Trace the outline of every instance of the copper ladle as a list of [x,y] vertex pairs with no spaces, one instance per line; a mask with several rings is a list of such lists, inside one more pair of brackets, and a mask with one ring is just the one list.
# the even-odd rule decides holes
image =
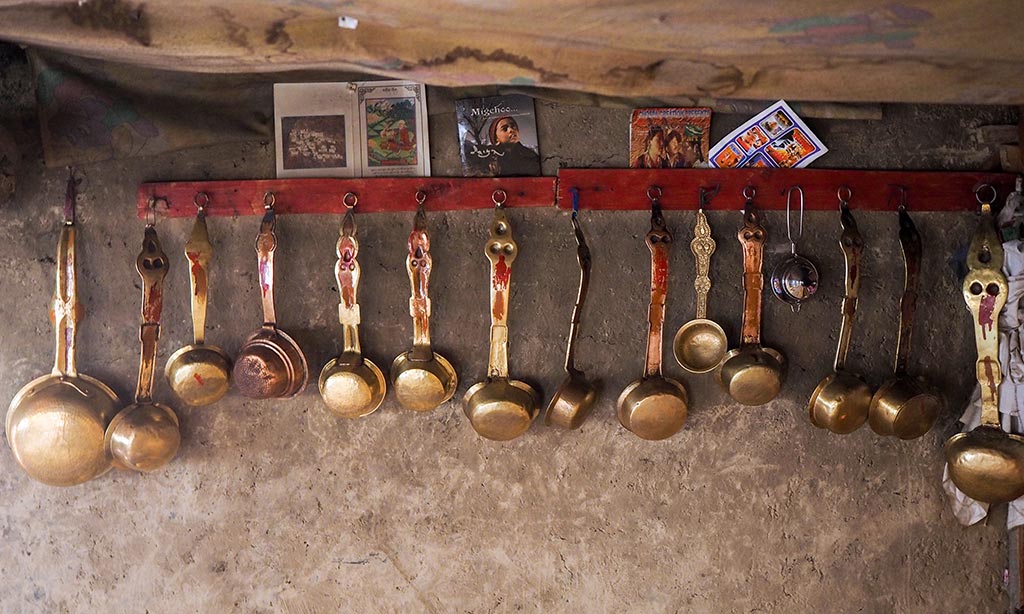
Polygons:
[[6,416],[6,436],[15,458],[31,479],[53,486],[70,486],[83,483],[101,475],[112,467],[104,446],[105,429],[121,404],[115,393],[104,383],[78,372],[76,366],[76,344],[78,324],[84,316],[84,309],[77,299],[77,285],[74,217],[77,181],[72,173],[68,181],[64,211],[64,220],[58,244],[56,285],[52,303],[51,317],[55,325],[56,341],[55,363],[51,373],[34,379],[23,387],[12,400]]
[[882,436],[895,436],[907,440],[922,436],[929,431],[944,406],[943,398],[932,391],[930,386],[920,377],[907,376],[907,365],[911,342],[912,330],[917,301],[922,252],[921,238],[906,209],[906,190],[901,188],[901,201],[899,207],[899,236],[905,263],[905,288],[900,303],[900,316],[894,375],[876,391],[869,406],[869,423],[873,431]]
[[742,405],[754,406],[765,404],[777,396],[786,377],[786,364],[784,356],[775,349],[763,347],[760,342],[760,327],[763,284],[763,248],[768,235],[761,222],[761,216],[753,202],[755,191],[752,186],[747,186],[743,192],[746,201],[744,209],[744,225],[738,233],[744,256],[744,308],[742,322],[740,346],[726,354],[716,372],[719,382],[732,398]]
[[645,243],[651,253],[651,299],[648,312],[648,333],[645,366],[643,376],[626,387],[619,396],[617,404],[617,415],[621,425],[641,438],[649,440],[660,440],[672,436],[682,428],[688,415],[688,401],[686,389],[679,381],[662,376],[662,339],[668,279],[668,266],[672,235],[666,228],[658,200],[663,192],[656,186],[648,190],[652,210],[651,227],[645,238]]
[[820,381],[810,398],[808,408],[811,423],[818,428],[823,428],[838,434],[848,434],[859,428],[866,421],[872,393],[871,389],[861,376],[850,371],[845,368],[858,301],[860,282],[860,262],[864,245],[863,240],[849,207],[850,189],[842,186],[839,192],[842,231],[839,244],[845,258],[845,294],[842,304],[842,321],[833,372]]
[[191,308],[194,336],[193,344],[180,348],[169,357],[165,369],[165,375],[173,391],[182,401],[191,406],[202,406],[212,404],[224,396],[228,390],[232,364],[229,356],[219,347],[205,343],[205,328],[208,293],[208,271],[213,249],[209,239],[205,213],[205,208],[209,201],[208,195],[201,193],[194,198],[198,211],[191,235],[185,246],[185,254],[190,264]]
[[305,389],[309,376],[306,358],[295,340],[277,327],[274,300],[274,254],[277,247],[275,205],[275,196],[269,192],[264,197],[265,212],[256,241],[264,322],[263,326],[246,340],[239,352],[232,373],[235,386],[243,396],[259,399],[296,397]]
[[142,347],[135,403],[121,410],[113,419],[105,432],[105,443],[117,468],[146,472],[158,469],[174,458],[179,448],[181,440],[178,418],[173,410],[165,405],[154,402],[152,396],[155,375],[157,347],[160,331],[160,318],[163,304],[162,285],[167,273],[168,262],[151,221],[146,227],[142,250],[137,258],[136,267],[143,281],[142,323],[140,333]]
[[353,209],[359,200],[351,191],[344,196],[346,211],[336,249],[338,259],[334,270],[341,300],[339,307],[339,320],[343,329],[343,351],[339,356],[329,361],[322,369],[318,381],[320,393],[328,409],[337,416],[347,418],[357,418],[370,414],[378,409],[386,393],[386,382],[381,370],[361,353],[358,328],[361,319],[357,296],[360,274],[360,269],[357,259],[358,247]]
[[424,207],[426,193],[420,190],[416,195],[418,206],[413,229],[409,237],[406,264],[411,288],[410,307],[414,332],[412,349],[396,357],[391,367],[390,376],[400,404],[404,407],[416,411],[429,411],[450,400],[456,391],[458,380],[455,370],[448,360],[432,350],[429,329],[429,319],[431,312],[431,303],[428,292],[432,263],[429,238]]
[[677,332],[673,341],[673,353],[676,360],[683,368],[692,373],[706,373],[718,366],[729,347],[725,332],[718,323],[707,318],[708,294],[711,288],[710,269],[710,261],[717,245],[711,235],[711,229],[704,211],[710,200],[720,190],[717,186],[709,193],[704,187],[700,188],[699,205],[693,239],[690,245],[696,262],[697,276],[694,283],[697,299],[696,317],[683,325]]
[[485,254],[490,263],[490,302],[491,312],[490,347],[487,379],[473,385],[465,394],[463,399],[464,411],[475,431],[485,438],[502,441],[515,438],[526,432],[537,415],[540,398],[536,390],[525,382],[510,379],[508,364],[508,311],[512,264],[518,255],[518,247],[513,237],[512,227],[505,211],[506,193],[499,189],[492,196],[495,207],[488,240],[485,247]]
[[575,429],[580,427],[592,410],[597,397],[596,387],[575,366],[575,350],[582,310],[588,291],[591,268],[591,255],[578,219],[579,201],[579,192],[577,188],[572,188],[573,209],[571,220],[577,244],[577,258],[580,269],[580,280],[578,293],[572,314],[564,368],[567,375],[548,404],[545,416],[545,424],[568,429]]
[[991,207],[996,191],[992,189],[993,197],[987,201],[978,196],[981,207],[981,216],[967,256],[968,273],[963,284],[963,294],[973,319],[978,356],[976,371],[981,394],[982,412],[980,426],[969,432],[956,434],[947,440],[944,451],[952,481],[967,496],[986,503],[998,503],[1010,501],[1024,495],[1024,437],[1003,431],[1000,424],[998,390],[1002,377],[999,359],[998,316],[1007,299],[1008,288],[1007,281],[1001,270],[1004,256],[1003,249],[995,230]]

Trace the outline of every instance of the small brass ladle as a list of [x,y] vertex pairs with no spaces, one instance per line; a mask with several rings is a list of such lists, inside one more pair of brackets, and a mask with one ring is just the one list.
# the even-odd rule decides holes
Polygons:
[[430,242],[424,207],[426,192],[418,191],[416,195],[418,206],[413,229],[408,240],[408,255],[406,263],[411,289],[410,306],[414,332],[412,349],[396,357],[391,367],[390,377],[400,404],[407,409],[423,412],[432,410],[451,399],[456,390],[458,381],[456,371],[448,360],[432,350],[429,327],[429,320],[431,313],[431,301],[429,297],[429,282],[432,269],[432,259],[430,253]]
[[776,397],[780,391],[786,375],[786,364],[784,356],[775,349],[763,347],[760,342],[760,327],[764,279],[762,270],[764,245],[767,239],[767,233],[761,222],[761,216],[753,202],[755,191],[752,186],[747,186],[743,192],[746,201],[744,209],[744,224],[738,233],[744,256],[744,307],[742,321],[740,346],[726,354],[716,372],[719,382],[732,398],[740,404],[751,406],[763,405]]
[[672,235],[666,228],[659,202],[662,190],[654,185],[648,191],[652,212],[651,227],[645,238],[645,243],[651,253],[651,297],[648,313],[648,331],[645,367],[642,377],[628,385],[619,396],[617,404],[617,416],[621,425],[641,438],[648,440],[659,440],[668,438],[682,429],[688,415],[688,397],[685,387],[679,381],[662,376],[662,340],[668,282],[668,266]]
[[575,429],[580,427],[592,410],[597,397],[597,390],[594,384],[587,380],[584,373],[575,368],[575,348],[578,335],[582,309],[587,296],[592,262],[591,255],[578,219],[579,203],[579,192],[577,188],[571,188],[573,207],[571,220],[577,244],[577,258],[580,269],[580,278],[578,294],[572,313],[567,351],[564,366],[566,377],[548,404],[545,416],[545,424],[567,429]]
[[197,210],[196,220],[189,240],[185,246],[185,254],[190,264],[191,308],[194,336],[193,344],[180,348],[169,357],[165,369],[165,375],[173,392],[184,402],[191,406],[204,406],[214,403],[224,396],[228,390],[232,365],[230,357],[219,347],[205,343],[205,328],[208,294],[208,271],[213,249],[209,239],[205,210],[210,198],[206,193],[198,193],[194,200]]
[[320,393],[327,408],[338,417],[355,419],[377,411],[386,393],[386,382],[382,372],[374,363],[362,355],[358,329],[361,320],[357,294],[360,277],[360,268],[357,260],[358,250],[354,210],[358,200],[355,194],[348,192],[344,198],[346,211],[336,248],[338,258],[335,268],[335,274],[341,300],[339,307],[339,318],[343,331],[343,349],[341,355],[329,361],[322,369],[318,380]]
[[696,317],[683,325],[677,332],[673,341],[673,353],[676,360],[683,368],[692,373],[706,373],[716,368],[724,356],[728,348],[726,333],[718,323],[707,318],[708,295],[712,285],[709,273],[711,257],[715,253],[716,243],[711,235],[711,229],[704,211],[710,200],[720,190],[717,185],[713,190],[707,191],[704,187],[700,188],[699,205],[693,239],[690,246],[695,258],[697,274],[694,284],[697,300]]
[[490,309],[491,313],[490,346],[487,378],[468,389],[463,398],[464,411],[475,431],[487,439],[502,441],[516,438],[527,431],[538,413],[540,398],[536,390],[527,383],[510,378],[508,364],[508,312],[512,265],[518,254],[518,247],[513,237],[512,228],[504,207],[507,197],[505,190],[497,189],[492,196],[495,207],[488,240],[485,246],[485,254],[490,263]]
[[994,188],[987,186],[993,193],[992,199],[982,199],[979,192],[977,196],[981,206],[981,216],[967,256],[968,273],[963,282],[963,294],[973,319],[978,356],[976,373],[980,388],[982,408],[981,424],[971,431],[957,434],[947,440],[944,451],[952,482],[967,496],[986,503],[998,503],[1012,501],[1024,495],[1024,437],[1002,431],[999,414],[999,388],[1002,378],[999,354],[998,315],[1007,301],[1008,283],[1002,272],[1004,253],[994,225],[991,203],[996,197]]
[[112,390],[104,383],[77,370],[76,347],[78,325],[85,315],[82,304],[77,301],[75,205],[77,181],[72,170],[68,180],[64,210],[64,219],[57,248],[56,283],[51,312],[56,340],[55,362],[52,371],[29,382],[13,397],[6,416],[6,437],[17,462],[32,479],[53,486],[72,486],[86,482],[109,471],[113,465],[104,445],[105,428],[122,404]]
[[157,345],[160,333],[160,318],[163,306],[162,285],[167,273],[168,262],[151,221],[146,227],[142,250],[137,258],[136,267],[143,281],[142,323],[140,333],[142,347],[135,403],[118,412],[106,430],[105,443],[117,468],[148,472],[158,469],[173,459],[179,448],[181,440],[178,418],[173,410],[165,405],[154,402],[152,395],[156,369]]
[[873,432],[883,436],[895,436],[905,440],[914,439],[922,436],[929,431],[944,407],[944,400],[920,377],[912,377],[907,374],[907,366],[911,342],[913,323],[916,309],[922,254],[922,240],[906,209],[906,190],[900,187],[901,201],[898,208],[899,216],[899,236],[905,264],[905,288],[900,303],[900,314],[894,375],[877,390],[871,400],[868,419]]
[[849,207],[848,201],[851,195],[849,187],[841,187],[839,194],[842,231],[839,244],[845,258],[845,294],[842,304],[842,320],[833,371],[820,382],[810,397],[808,408],[811,423],[815,426],[840,434],[848,434],[858,429],[868,417],[868,409],[872,395],[871,389],[861,376],[850,371],[845,368],[858,302],[860,282],[860,261],[864,246],[863,240]]

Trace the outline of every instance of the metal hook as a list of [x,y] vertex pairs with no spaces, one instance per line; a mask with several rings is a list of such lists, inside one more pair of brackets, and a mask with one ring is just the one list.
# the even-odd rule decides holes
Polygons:
[[156,204],[157,200],[155,197],[151,197],[148,201],[148,205],[146,217],[146,228],[154,228],[156,220]]
[[428,194],[423,190],[418,190],[415,195],[415,199],[417,203],[419,209],[423,210],[424,204]]
[[358,198],[356,194],[352,192],[347,192],[343,198],[343,203],[348,210],[352,210],[356,206],[358,202]]
[[663,196],[663,191],[661,187],[655,185],[649,187],[647,191],[647,196],[652,202],[656,202]]
[[659,200],[663,193],[661,186],[650,186],[647,191],[647,195],[651,202],[652,226],[656,228],[664,228],[664,221]]
[[492,201],[497,208],[503,208],[507,200],[507,194],[502,188],[496,188],[492,193]]
[[756,190],[751,184],[743,188],[742,195],[748,202],[753,200],[756,194]]
[[852,189],[848,186],[844,185],[837,188],[837,197],[839,201],[840,209],[848,208],[849,202],[852,198]]
[[[978,187],[975,191],[975,195],[978,203],[982,205],[991,204],[998,198],[998,193],[995,187],[986,183]],[[981,194],[986,188],[991,191],[992,195],[991,199],[986,200],[982,198]]]
[[720,192],[721,185],[720,183],[709,189],[704,186],[699,186],[699,208],[702,210],[708,208],[712,199]]
[[272,210],[275,206],[276,202],[276,198],[275,193],[269,190],[265,192],[263,199],[264,205],[265,210]]
[[205,207],[209,204],[210,200],[209,195],[205,192],[198,192],[194,197],[194,204],[200,212],[205,212]]
[[579,189],[575,187],[570,189],[570,193],[572,201],[572,218],[576,220],[579,210]]
[[[787,190],[786,207],[786,220],[787,236],[791,244],[791,250],[794,255],[796,252],[796,245],[799,240],[802,239],[803,231],[804,207],[804,192],[800,186],[792,186]],[[800,200],[799,231],[796,240],[794,240],[791,233],[790,214],[791,195],[795,191],[799,192]]]
[[906,186],[898,185],[893,185],[892,187],[894,191],[890,195],[887,204],[892,202],[894,196],[898,198],[898,202],[896,207],[897,211],[906,211],[907,207],[908,199],[907,195],[908,189]]

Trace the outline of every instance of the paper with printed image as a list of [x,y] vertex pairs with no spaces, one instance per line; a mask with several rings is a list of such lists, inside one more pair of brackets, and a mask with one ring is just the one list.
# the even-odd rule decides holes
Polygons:
[[743,124],[711,148],[708,159],[712,167],[721,168],[747,167],[762,168],[792,168],[805,167],[829,150],[793,111],[785,101],[780,100]]

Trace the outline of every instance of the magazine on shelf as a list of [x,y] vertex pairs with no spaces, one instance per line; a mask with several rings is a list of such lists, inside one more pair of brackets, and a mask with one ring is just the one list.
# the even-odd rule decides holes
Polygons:
[[681,108],[643,108],[633,110],[630,126],[630,168],[707,168],[710,139],[711,108],[702,107]]
[[710,162],[713,167],[724,168],[740,167],[791,168],[805,167],[829,150],[784,101],[780,100],[740,126],[714,146],[710,152]]
[[534,99],[525,95],[507,95],[490,97],[456,100],[456,114],[460,144],[460,151],[464,176],[539,176],[541,172]]
[[430,168],[425,91],[423,84],[406,81],[376,81],[370,82],[312,83],[274,84],[276,177],[354,177],[429,176]]

